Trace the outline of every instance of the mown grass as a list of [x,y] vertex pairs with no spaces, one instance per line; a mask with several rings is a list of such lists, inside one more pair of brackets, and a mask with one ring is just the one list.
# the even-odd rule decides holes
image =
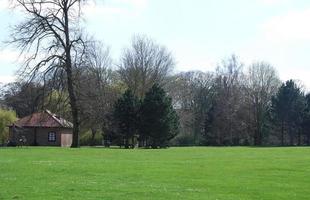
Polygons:
[[118,200],[149,199],[160,200],[180,199],[245,200],[276,200],[310,199],[310,148],[173,148],[161,150],[129,150],[88,148],[74,149],[52,148],[1,148],[0,153],[0,199],[97,199]]

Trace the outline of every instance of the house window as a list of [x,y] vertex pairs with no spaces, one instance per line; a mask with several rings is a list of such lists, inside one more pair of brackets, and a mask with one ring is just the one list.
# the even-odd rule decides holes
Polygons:
[[49,132],[48,135],[48,142],[56,142],[56,133],[54,132]]

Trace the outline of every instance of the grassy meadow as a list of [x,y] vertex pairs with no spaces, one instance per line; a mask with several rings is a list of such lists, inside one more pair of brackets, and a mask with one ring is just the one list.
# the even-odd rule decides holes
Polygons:
[[197,148],[174,148],[159,150],[132,150],[89,148],[74,149],[56,148],[40,148],[25,147],[21,148],[0,148],[0,199],[93,199],[122,200],[146,199],[163,200],[177,199],[245,200],[277,200],[310,199],[310,148]]

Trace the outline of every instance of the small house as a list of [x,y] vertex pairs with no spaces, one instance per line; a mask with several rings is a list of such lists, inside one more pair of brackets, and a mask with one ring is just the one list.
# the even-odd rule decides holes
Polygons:
[[35,113],[20,119],[13,124],[9,126],[10,132],[9,138],[10,142],[17,144],[21,141],[26,145],[35,146],[53,146],[70,147],[72,143],[72,139],[73,127],[72,123],[49,111],[45,109],[45,111],[39,113]]

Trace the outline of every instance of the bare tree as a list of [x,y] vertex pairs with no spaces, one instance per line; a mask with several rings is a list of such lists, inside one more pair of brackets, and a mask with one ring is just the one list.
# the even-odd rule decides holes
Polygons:
[[270,64],[263,62],[257,62],[252,64],[249,68],[247,78],[247,84],[246,88],[249,106],[250,110],[250,114],[249,119],[252,121],[250,125],[254,130],[253,136],[255,145],[262,145],[263,141],[263,130],[266,125],[266,122],[268,107],[270,107],[271,103],[272,96],[276,94],[281,83],[275,70]]
[[165,89],[170,97],[172,98],[172,103],[178,114],[180,123],[180,133],[174,140],[177,145],[194,145],[194,135],[193,131],[194,117],[193,105],[194,98],[194,94],[195,90],[192,88],[191,79],[193,72],[183,72],[170,77],[169,76],[169,80],[165,87]]
[[139,97],[143,97],[147,90],[152,87],[154,83],[163,84],[166,77],[172,70],[175,64],[174,60],[172,56],[165,47],[161,46],[157,44],[152,40],[144,36],[135,36],[132,42],[131,47],[127,48],[124,52],[121,59],[121,63],[119,67],[119,72],[124,83]]
[[25,58],[25,63],[20,73],[23,77],[27,77],[32,81],[36,80],[42,82],[52,79],[61,74],[67,79],[64,82],[69,94],[69,101],[71,108],[73,123],[73,140],[72,147],[79,147],[79,126],[80,126],[74,75],[77,64],[84,52],[84,43],[79,25],[81,6],[82,0],[11,0],[14,8],[20,9],[24,12],[26,16],[24,21],[14,27],[11,36],[12,40],[9,42],[20,49]]
[[112,60],[110,56],[109,49],[99,42],[93,42],[88,46],[85,58],[86,58],[86,66],[87,67],[83,68],[82,74],[79,79],[79,104],[81,105],[82,121],[82,125],[86,128],[91,129],[92,135],[91,141],[94,145],[94,138],[100,129],[106,136],[111,129],[112,128],[108,126],[112,123],[110,121],[110,117],[112,110],[113,106],[118,97],[119,91],[114,86],[114,73],[111,68],[112,64]]
[[206,135],[206,122],[207,114],[210,109],[212,105],[213,88],[214,80],[214,74],[210,72],[191,71],[187,72],[179,73],[169,78],[171,79],[166,85],[166,89],[170,97],[172,98],[173,104],[178,114],[180,122],[181,131],[179,135],[175,138],[175,142],[180,145],[197,145],[202,144],[204,139],[205,138],[201,137]]
[[241,112],[242,112],[243,103],[244,99],[242,94],[243,74],[243,65],[234,54],[228,59],[223,61],[221,65],[217,68],[214,88],[216,91],[214,102],[213,113],[213,127],[212,133],[217,139],[217,144],[234,145],[239,145],[240,143],[241,134],[244,133],[244,127],[241,118],[243,116]]

